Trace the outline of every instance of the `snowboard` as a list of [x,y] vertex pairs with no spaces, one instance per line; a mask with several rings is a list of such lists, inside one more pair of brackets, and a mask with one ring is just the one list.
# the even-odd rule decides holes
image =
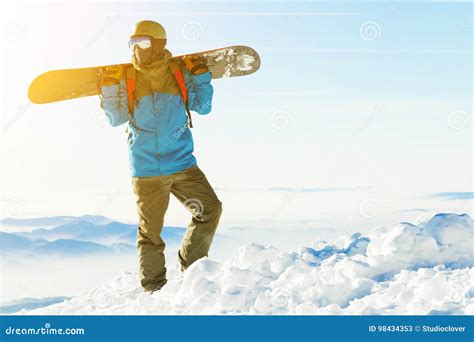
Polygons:
[[[38,76],[31,84],[28,91],[28,96],[31,102],[38,104],[43,104],[89,96],[99,95],[99,88],[100,78],[103,72],[107,68],[119,67],[119,64],[116,65],[71,69],[49,71]],[[205,58],[213,79],[243,76],[251,74],[257,71],[260,66],[260,58],[257,52],[253,49],[247,46],[231,46],[222,48],[201,52],[173,57],[173,59],[182,59],[186,57],[201,57]],[[131,63],[121,64],[125,67],[131,66]]]

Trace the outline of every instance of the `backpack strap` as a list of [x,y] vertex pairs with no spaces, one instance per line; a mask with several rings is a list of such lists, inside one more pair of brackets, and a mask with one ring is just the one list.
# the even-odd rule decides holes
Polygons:
[[193,128],[192,120],[191,115],[189,108],[188,101],[188,95],[185,80],[184,74],[179,60],[171,59],[169,66],[174,78],[177,84],[184,103],[188,118],[188,127]]
[[126,79],[126,83],[127,95],[129,106],[129,111],[130,115],[133,115],[134,111],[135,98],[136,82],[136,72],[133,66],[134,65],[127,67],[126,72],[125,70]]

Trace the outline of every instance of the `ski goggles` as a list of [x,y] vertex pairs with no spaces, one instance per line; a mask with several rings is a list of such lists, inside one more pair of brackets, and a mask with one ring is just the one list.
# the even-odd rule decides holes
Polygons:
[[151,38],[149,37],[143,36],[139,36],[137,37],[131,37],[129,41],[129,48],[133,51],[135,47],[135,46],[139,46],[142,49],[146,49],[150,47],[151,47]]

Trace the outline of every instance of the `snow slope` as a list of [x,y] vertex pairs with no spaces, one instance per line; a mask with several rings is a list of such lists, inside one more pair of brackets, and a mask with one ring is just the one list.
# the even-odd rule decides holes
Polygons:
[[319,241],[296,252],[288,253],[267,245],[248,244],[241,247],[233,257],[222,263],[206,258],[195,263],[182,275],[174,265],[168,272],[169,282],[163,290],[151,296],[144,293],[139,286],[136,273],[124,273],[109,283],[81,294],[62,303],[22,313],[35,314],[330,314],[474,314],[474,262],[473,258],[474,222],[467,214],[438,214],[426,223],[416,225],[402,223],[390,229],[377,228],[365,237],[358,234],[341,238],[331,243]]

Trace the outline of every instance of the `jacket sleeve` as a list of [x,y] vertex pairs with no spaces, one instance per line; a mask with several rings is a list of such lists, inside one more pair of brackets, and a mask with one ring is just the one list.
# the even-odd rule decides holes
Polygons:
[[127,122],[131,119],[128,108],[129,108],[126,87],[125,82],[122,78],[120,84],[113,85],[101,86],[101,90],[102,94],[101,99],[101,105],[109,122],[111,126],[118,126],[123,124]]
[[207,114],[211,112],[212,106],[213,88],[211,84],[211,72],[207,72],[199,75],[191,75],[187,72],[187,81],[188,101],[189,109],[203,115]]

